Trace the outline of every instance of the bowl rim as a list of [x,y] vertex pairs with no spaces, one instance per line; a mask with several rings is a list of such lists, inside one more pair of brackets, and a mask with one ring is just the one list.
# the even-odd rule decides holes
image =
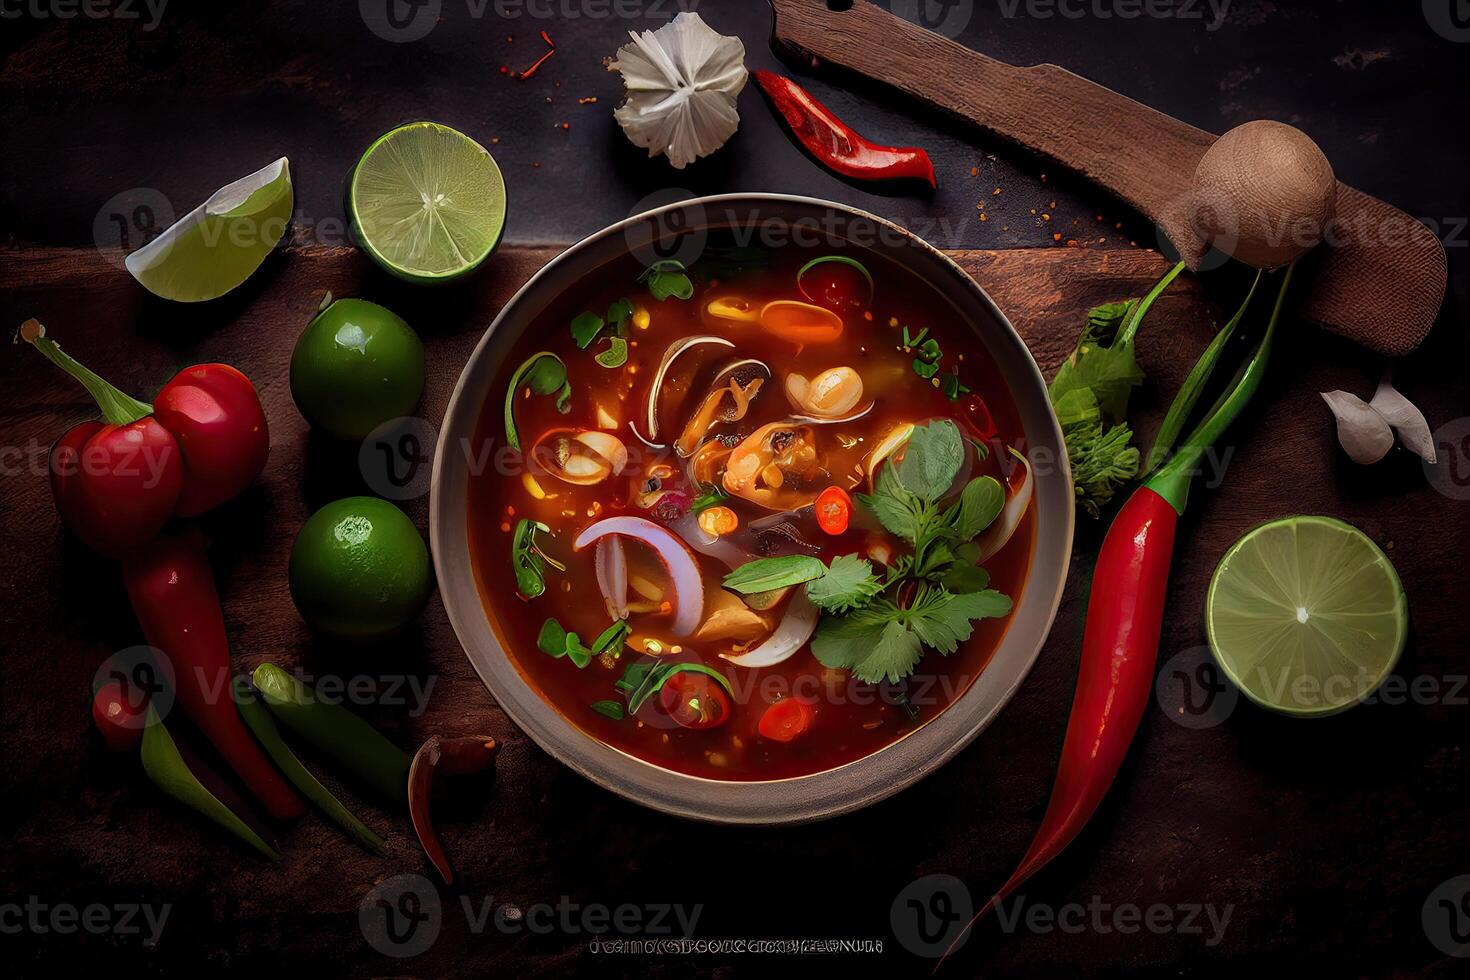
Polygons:
[[[768,826],[797,824],[830,818],[868,806],[909,787],[953,758],[993,722],[1028,676],[1049,637],[1065,591],[1075,527],[1072,479],[1059,423],[1049,401],[1045,379],[1023,339],[985,290],[944,252],[888,219],[849,205],[807,196],[765,192],[739,192],[682,199],[645,210],[593,232],[559,252],[517,289],[496,314],[462,367],[441,422],[431,473],[429,528],[431,551],[444,608],[460,646],[499,708],[546,753],[592,782],[628,800],[671,815],[720,824]],[[679,210],[756,207],[762,205],[840,213],[887,230],[931,257],[957,288],[992,316],[995,329],[972,325],[977,344],[1010,346],[1026,373],[1023,378],[1006,378],[1014,398],[1018,389],[1031,388],[1041,393],[1045,439],[1033,439],[1029,422],[1022,420],[1029,446],[1051,446],[1057,469],[1045,481],[1038,479],[1034,505],[1038,514],[1035,549],[1041,550],[1043,489],[1067,506],[1053,505],[1060,539],[1052,542],[1057,562],[1053,581],[1040,581],[1037,554],[1033,553],[1021,604],[1040,606],[1032,613],[1034,641],[1011,668],[1013,675],[1000,690],[986,690],[983,682],[1015,631],[1014,618],[981,674],[934,719],[874,752],[829,770],[772,780],[715,780],[662,767],[604,742],[579,728],[542,696],[503,647],[483,603],[474,567],[450,563],[449,554],[468,550],[464,494],[455,501],[458,513],[451,513],[444,489],[448,462],[462,457],[446,449],[466,425],[473,439],[484,398],[467,405],[473,374],[495,373],[486,355],[498,330],[519,313],[519,307],[579,255],[637,225]],[[474,628],[476,616],[491,646],[491,658],[477,658],[470,642],[482,639]],[[455,596],[467,580],[471,594],[463,603]],[[957,303],[950,292],[941,290],[948,303]],[[751,224],[766,220],[758,211]]]

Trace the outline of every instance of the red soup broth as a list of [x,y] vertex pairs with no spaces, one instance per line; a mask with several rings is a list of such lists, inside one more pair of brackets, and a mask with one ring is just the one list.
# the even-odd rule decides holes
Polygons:
[[[659,441],[670,442],[697,409],[722,363],[757,358],[773,372],[727,440],[793,414],[783,383],[791,371],[810,378],[832,367],[849,366],[860,374],[873,409],[856,422],[813,426],[819,452],[833,482],[846,488],[857,479],[852,466],[898,423],[969,416],[966,433],[992,428],[991,451],[970,473],[999,475],[1006,446],[1021,445],[1022,426],[1004,379],[971,328],[923,279],[881,256],[858,248],[847,251],[870,271],[875,285],[870,308],[845,312],[840,340],[801,347],[766,333],[758,324],[715,320],[706,308],[717,297],[738,296],[754,309],[777,299],[803,300],[796,273],[809,260],[829,251],[786,247],[765,253],[763,265],[714,281],[693,265],[694,297],[656,301],[637,280],[643,268],[630,256],[608,263],[534,316],[504,363],[478,425],[474,456],[490,462],[471,475],[467,514],[474,570],[481,595],[502,644],[527,682],[556,710],[588,735],[659,767],[720,780],[779,780],[828,770],[872,754],[933,720],[976,680],[1001,640],[1011,617],[979,620],[971,637],[948,657],[928,649],[903,689],[917,717],[900,701],[900,685],[868,685],[819,663],[806,645],[780,665],[757,669],[735,666],[718,654],[735,651],[731,640],[704,644],[670,637],[670,616],[655,610],[630,616],[631,636],[619,659],[595,659],[583,669],[538,649],[543,622],[552,617],[588,644],[612,622],[597,582],[592,547],[572,550],[579,531],[604,518],[633,514],[664,523],[695,495],[673,450],[652,450],[639,439],[651,379],[670,344],[693,335],[714,335],[734,342],[733,349],[711,345],[679,358],[661,389]],[[592,486],[572,485],[535,468],[534,461],[504,450],[504,396],[516,367],[543,349],[566,363],[572,393],[566,414],[558,413],[555,396],[517,395],[514,412],[524,453],[549,429],[600,429],[615,433],[630,452],[623,472]],[[663,657],[704,664],[726,676],[734,690],[729,717],[713,729],[680,728],[653,697],[635,715],[616,720],[591,709],[595,702],[627,703],[615,686],[629,663],[649,660],[648,639]],[[822,533],[808,509],[790,523],[821,559],[885,548],[902,555],[908,547],[887,533],[855,501],[853,526],[837,537]],[[603,337],[580,350],[568,324],[585,309],[601,313],[622,296],[635,302],[627,364],[611,370],[593,361],[610,343]],[[525,517],[550,526],[537,540],[544,553],[567,569],[546,568],[546,592],[531,601],[519,596],[512,561],[513,529]],[[1034,504],[1007,545],[984,563],[993,588],[1019,602],[1034,540]],[[941,345],[945,373],[958,366],[960,381],[973,392],[955,401],[912,369],[916,351],[903,349],[903,326],[912,338],[924,329]],[[785,697],[799,697],[812,707],[810,727],[788,743],[763,737],[757,727],[768,705]],[[664,572],[645,545],[624,538],[631,578],[658,585]],[[728,565],[697,553],[709,614]],[[742,526],[774,513],[735,496],[719,502],[735,510]],[[674,469],[665,496],[646,511],[648,478]],[[545,499],[536,497],[522,475],[527,469]],[[778,623],[784,604],[766,614]]]

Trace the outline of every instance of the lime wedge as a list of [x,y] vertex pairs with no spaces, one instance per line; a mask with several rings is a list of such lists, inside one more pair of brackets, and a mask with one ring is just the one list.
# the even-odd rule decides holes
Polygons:
[[261,264],[289,229],[294,199],[287,157],[283,158],[218,190],[204,203],[176,222],[151,243],[127,256],[125,267],[148,291],[167,299],[184,302],[208,301],[223,295],[243,283]]
[[1359,702],[1371,694],[1396,665],[1406,642],[1408,617],[1406,599],[1399,577],[1386,555],[1362,531],[1331,517],[1293,516],[1266,523],[1248,532],[1227,551],[1212,576],[1206,599],[1206,625],[1210,646],[1226,674],[1251,700],[1271,710],[1302,717],[1331,715]]
[[454,129],[433,122],[418,122],[399,127],[378,138],[365,152],[352,172],[347,207],[360,245],[388,272],[410,281],[431,282],[452,280],[473,270],[493,252],[502,237],[506,208],[504,180],[496,163],[483,146]]

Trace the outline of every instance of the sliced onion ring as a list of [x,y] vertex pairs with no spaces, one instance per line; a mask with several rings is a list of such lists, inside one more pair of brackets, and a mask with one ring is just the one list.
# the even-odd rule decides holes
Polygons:
[[793,592],[779,625],[765,641],[748,652],[737,655],[722,654],[722,658],[738,666],[753,668],[762,668],[777,665],[790,658],[809,641],[815,630],[820,613],[819,609],[807,599],[804,585]]
[[1025,470],[1020,487],[1010,492],[1010,481],[1006,480],[1008,498],[998,518],[976,539],[980,549],[977,561],[983,561],[997,553],[1006,545],[1017,529],[1029,506],[1033,494],[1034,484],[1032,469],[1023,455],[1010,447],[1010,452]]
[[628,617],[628,590],[629,582],[626,555],[620,536],[608,535],[597,541],[595,552],[595,568],[597,580],[610,617],[617,621]]
[[609,535],[620,535],[641,541],[655,552],[670,577],[673,616],[672,631],[679,637],[691,635],[702,622],[704,602],[703,583],[697,563],[690,549],[680,538],[663,526],[643,518],[631,516],[619,516],[598,521],[582,531],[573,542],[574,550],[579,550]]

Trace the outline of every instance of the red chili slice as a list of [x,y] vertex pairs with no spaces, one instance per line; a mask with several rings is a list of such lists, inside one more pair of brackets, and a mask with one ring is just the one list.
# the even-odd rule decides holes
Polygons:
[[766,709],[758,724],[758,732],[764,738],[784,743],[792,741],[808,730],[815,718],[815,710],[807,703],[794,697],[775,702]]
[[670,676],[659,692],[660,703],[664,711],[682,727],[694,730],[702,730],[715,727],[727,720],[731,713],[729,696],[718,681],[706,674],[685,670]]
[[839,535],[845,533],[848,529],[853,508],[852,501],[848,493],[840,487],[830,485],[817,496],[814,509],[817,522],[821,530],[830,535]]

